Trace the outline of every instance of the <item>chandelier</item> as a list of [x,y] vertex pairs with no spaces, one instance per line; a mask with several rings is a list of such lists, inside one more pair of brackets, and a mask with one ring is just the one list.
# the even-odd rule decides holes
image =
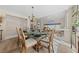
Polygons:
[[32,8],[32,12],[31,21],[31,30],[34,30],[36,26],[34,25],[36,25],[35,22],[36,22],[34,14],[34,6],[30,7]]
[[32,12],[31,21],[31,29],[32,31],[37,30],[40,28],[40,23],[38,23],[38,21],[34,14],[34,6],[30,7],[32,8]]
[[31,21],[33,22],[34,16],[34,6],[32,6],[32,17]]

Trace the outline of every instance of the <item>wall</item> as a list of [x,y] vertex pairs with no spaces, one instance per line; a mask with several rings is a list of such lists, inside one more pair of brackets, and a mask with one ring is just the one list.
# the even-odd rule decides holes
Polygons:
[[64,28],[65,24],[65,18],[64,15],[65,15],[64,11],[62,15],[62,11],[60,15],[60,13],[58,14],[47,16],[43,17],[38,20],[41,24],[41,27],[42,29],[44,24],[53,23],[61,23],[61,26],[59,27]]
[[8,16],[7,14],[6,18],[6,22],[5,29],[6,27],[5,31],[6,30],[5,34],[5,38],[8,39],[14,37],[18,36],[17,35],[16,28],[18,26],[24,29],[26,29],[27,20],[20,18],[12,16]]
[[2,22],[0,28],[1,31],[2,29],[2,39],[5,39],[5,29],[4,31],[6,22],[5,19],[5,17],[6,15],[4,11],[2,10],[0,10],[0,16],[4,17],[2,18]]
[[70,45],[71,43],[71,34],[72,28],[71,23],[72,25],[71,13],[71,7],[70,10],[69,8],[67,12],[66,10],[65,21],[65,27],[64,36],[65,42],[69,43]]
[[[66,10],[72,5],[34,5],[34,9],[33,11],[35,12],[33,12],[36,17],[42,17],[47,16],[53,14],[58,14],[58,13]],[[2,9],[6,11],[11,12],[24,16],[31,16],[32,14],[32,7],[33,5],[0,5],[0,9]]]
[[[64,17],[63,15],[65,14],[62,11],[64,11],[67,10],[70,6],[69,5],[63,5],[62,7],[61,5],[51,5],[51,6],[48,6],[48,5],[44,6],[42,5],[42,6],[35,6],[34,12],[35,16],[37,16],[37,17],[39,16],[43,18],[40,19],[40,22],[43,22],[44,23],[44,21],[47,22],[48,20],[55,20],[56,21],[56,20],[62,21],[62,24],[64,24],[64,21],[63,18],[59,18],[59,17],[62,17],[62,16]],[[15,32],[16,30],[15,29],[16,26],[17,26],[17,23],[19,24],[19,23],[21,24],[22,23],[22,25],[24,24],[24,27],[26,27],[28,25],[24,24],[22,21],[20,21],[21,20],[21,18],[13,17],[13,16],[6,16],[6,23],[8,23],[6,24],[6,35],[5,34],[6,38],[8,38],[8,36],[12,37],[11,36],[16,36],[16,32]],[[6,6],[5,4],[4,6],[0,6],[1,9],[6,10],[14,13],[17,13],[17,14],[25,15],[25,16],[28,16],[31,15],[31,11],[32,11],[31,6],[28,5],[28,6]],[[56,19],[54,17],[56,16],[56,17],[58,17],[58,19]],[[16,20],[19,20],[19,21],[15,21],[15,18]],[[25,23],[28,23],[24,21]],[[41,24],[41,27],[42,27],[42,24]],[[50,15],[53,14],[53,15]],[[44,17],[41,16],[44,16]],[[25,12],[27,12],[25,13]],[[55,16],[54,15],[55,14]],[[48,19],[46,20],[46,19]],[[14,24],[12,25],[12,24]],[[17,8],[18,8],[18,9]],[[29,11],[29,12],[28,11]],[[55,12],[54,12],[55,11]],[[60,12],[60,13],[59,12]],[[62,12],[62,13],[61,12]],[[59,14],[58,13],[59,13]],[[57,15],[57,16],[56,15]],[[49,16],[50,16],[50,17]],[[49,17],[49,18],[48,17]],[[54,18],[54,19],[53,19]],[[22,20],[23,20],[23,19]],[[21,22],[21,23],[20,22]],[[10,24],[11,24],[11,25]],[[26,25],[26,26],[25,25]],[[8,35],[9,34],[9,35]]]
[[4,11],[5,10],[0,10],[0,16],[3,16],[3,19],[2,26],[0,26],[0,30],[1,28],[3,30],[2,35],[2,39],[4,40],[12,38],[17,36],[16,29],[17,26],[21,27],[21,28],[30,30],[30,25],[29,27],[30,23],[29,18],[24,16],[22,16],[18,14],[10,12]]

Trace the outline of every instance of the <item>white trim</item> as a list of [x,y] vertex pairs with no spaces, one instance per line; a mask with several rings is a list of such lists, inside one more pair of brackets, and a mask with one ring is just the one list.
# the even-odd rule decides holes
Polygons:
[[62,40],[58,40],[54,39],[55,41],[54,42],[58,43],[59,46],[59,44],[64,45],[72,50],[73,54],[75,52],[77,52],[77,50],[73,45],[71,49],[71,44],[66,42]]
[[14,13],[7,11],[3,9],[0,9],[0,11],[6,14],[7,15],[16,17],[26,19],[29,17],[24,16]]
[[13,36],[9,36],[4,39],[6,40],[12,38],[14,38],[18,36],[19,35],[15,35]]
[[20,18],[27,19],[27,17],[23,16],[10,12],[6,12],[7,15],[16,17]]

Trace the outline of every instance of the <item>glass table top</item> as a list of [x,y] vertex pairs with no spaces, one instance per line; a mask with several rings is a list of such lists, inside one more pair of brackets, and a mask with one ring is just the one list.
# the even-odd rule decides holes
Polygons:
[[33,31],[25,32],[24,30],[25,35],[28,35],[29,37],[36,38],[43,36],[46,36],[48,34],[45,32]]

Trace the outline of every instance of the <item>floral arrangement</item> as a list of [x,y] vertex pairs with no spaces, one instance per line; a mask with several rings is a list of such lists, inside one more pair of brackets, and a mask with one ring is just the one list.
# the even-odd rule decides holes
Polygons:
[[74,25],[77,27],[79,27],[79,20],[75,20]]

